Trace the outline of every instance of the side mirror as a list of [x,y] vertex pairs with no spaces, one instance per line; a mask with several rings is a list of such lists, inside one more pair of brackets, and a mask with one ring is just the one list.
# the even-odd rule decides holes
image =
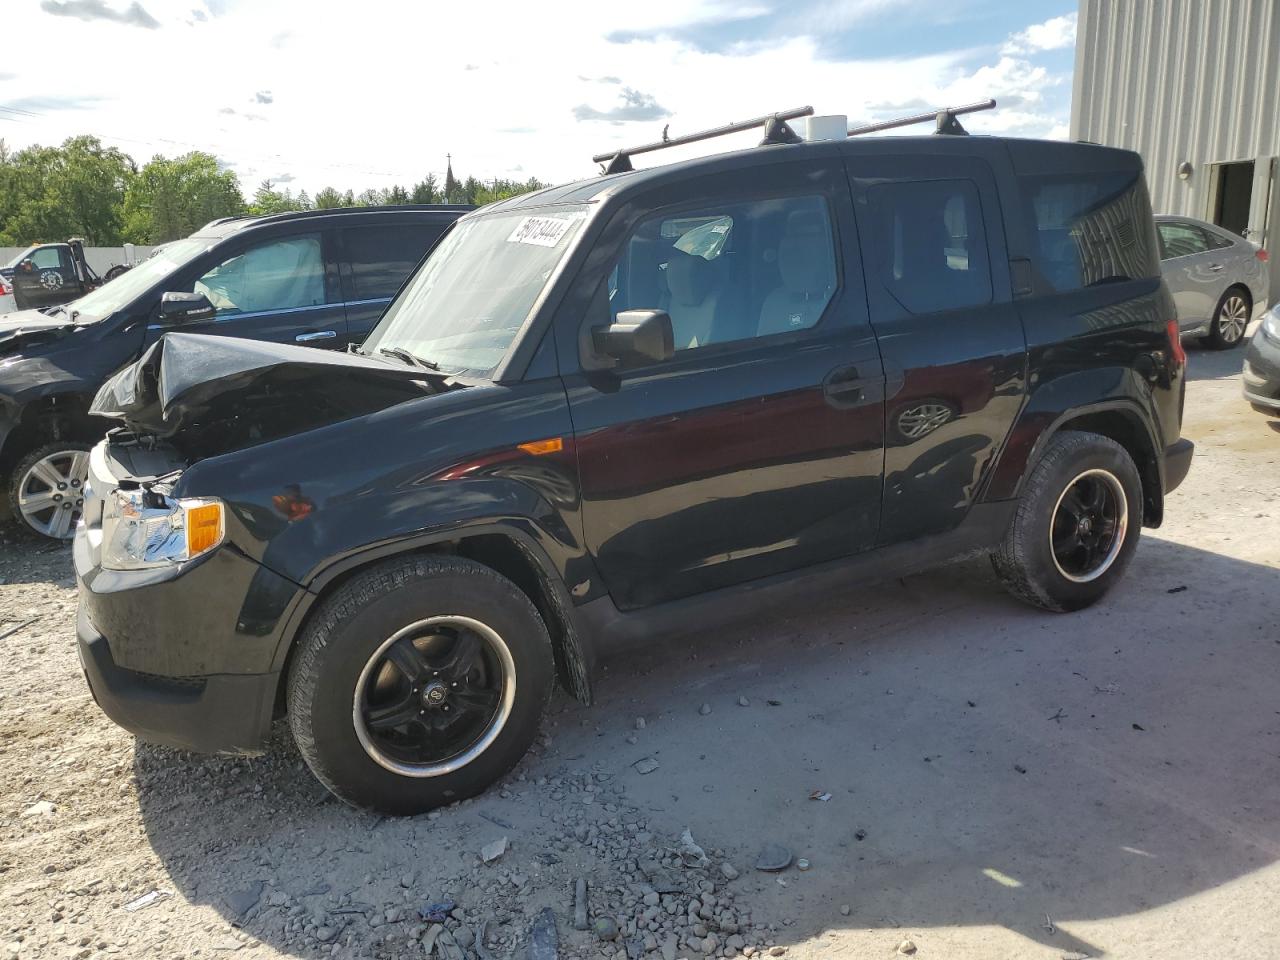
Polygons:
[[613,324],[592,329],[595,352],[620,360],[633,360],[638,359],[658,362],[670,359],[674,353],[674,338],[671,320],[666,311],[650,309],[635,309],[620,312]]
[[175,326],[212,320],[216,315],[216,310],[205,294],[168,291],[162,294],[159,311],[159,320],[162,324]]

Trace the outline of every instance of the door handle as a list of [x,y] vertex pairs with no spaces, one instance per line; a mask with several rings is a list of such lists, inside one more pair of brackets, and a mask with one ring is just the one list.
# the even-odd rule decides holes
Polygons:
[[336,338],[337,332],[329,329],[324,331],[317,331],[300,334],[295,337],[295,342],[302,343]]
[[1216,272],[1220,272],[1224,269],[1224,265],[1220,263],[1209,264],[1209,270]]
[[879,402],[883,399],[885,379],[883,375],[878,373],[872,376],[861,376],[857,367],[852,365],[835,368],[824,378],[822,386],[826,402],[837,409],[847,409]]

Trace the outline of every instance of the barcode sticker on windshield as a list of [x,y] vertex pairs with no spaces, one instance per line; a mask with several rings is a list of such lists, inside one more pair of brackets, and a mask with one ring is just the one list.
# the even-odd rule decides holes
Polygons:
[[510,243],[523,243],[549,247],[555,247],[575,220],[537,216],[528,216],[522,219],[506,240]]

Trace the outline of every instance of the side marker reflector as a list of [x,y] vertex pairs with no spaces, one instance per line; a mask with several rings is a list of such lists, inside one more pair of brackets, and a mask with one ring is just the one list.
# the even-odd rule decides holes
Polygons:
[[518,449],[532,455],[543,455],[563,451],[563,438],[558,437],[518,444]]

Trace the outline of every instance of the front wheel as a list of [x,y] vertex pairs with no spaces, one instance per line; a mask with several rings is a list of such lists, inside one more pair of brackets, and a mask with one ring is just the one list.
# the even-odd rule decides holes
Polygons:
[[475,795],[513,768],[534,740],[555,680],[552,648],[545,624],[527,596],[515,584],[483,565],[458,557],[422,555],[384,563],[355,577],[322,603],[305,630],[287,686],[290,721],[300,752],[319,780],[344,802],[393,815],[412,815]]
[[1099,600],[1122,575],[1139,541],[1142,518],[1142,484],[1136,467],[1125,449],[1107,436],[1066,430],[1052,438],[1044,455],[1028,477],[1013,521],[1002,545],[992,554],[993,566],[1007,589],[1019,599],[1047,610],[1064,612],[1082,609]]
[[70,441],[61,441],[45,445],[29,453],[19,461],[11,476],[9,495],[12,514],[26,529],[41,536],[57,540],[69,540],[74,536],[75,526],[82,513],[84,496],[83,489],[88,473],[90,444]]

